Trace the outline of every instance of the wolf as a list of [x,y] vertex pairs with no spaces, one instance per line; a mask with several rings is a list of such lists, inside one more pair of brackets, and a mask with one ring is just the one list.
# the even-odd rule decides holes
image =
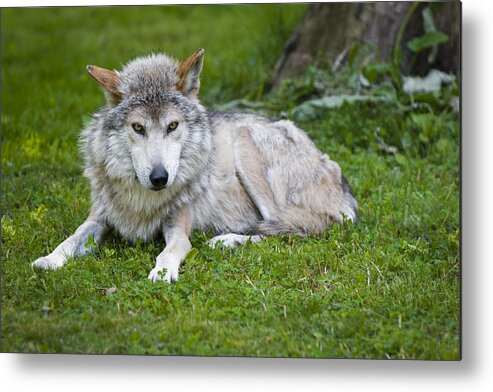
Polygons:
[[344,219],[355,221],[358,205],[339,166],[317,148],[304,131],[288,120],[275,121],[252,114],[230,113],[208,110],[199,102],[200,76],[204,60],[204,49],[200,49],[181,62],[165,54],[153,54],[132,60],[119,72],[92,65],[86,67],[88,73],[103,87],[107,102],[94,116],[81,135],[81,148],[84,159],[84,174],[90,183],[92,208],[86,221],[51,253],[34,261],[34,266],[46,269],[56,269],[63,266],[69,259],[92,252],[111,227],[130,241],[145,240],[164,235],[165,245],[148,277],[153,282],[161,280],[172,283],[177,281],[180,265],[192,247],[189,238],[192,230],[213,230],[216,235],[209,242],[210,246],[236,247],[248,241],[257,242],[267,236],[295,233],[306,236],[321,233],[335,223],[342,223]]

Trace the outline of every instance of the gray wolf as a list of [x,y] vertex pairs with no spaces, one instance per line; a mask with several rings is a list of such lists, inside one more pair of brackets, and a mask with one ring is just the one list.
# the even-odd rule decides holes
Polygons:
[[306,235],[321,233],[334,223],[356,219],[357,203],[338,165],[320,152],[304,131],[295,126],[291,121],[273,121],[251,114],[223,113],[205,109],[198,100],[200,77],[204,59],[204,50],[199,49],[182,63],[164,54],[155,54],[130,61],[120,72],[87,65],[88,72],[104,89],[108,101],[94,116],[92,121],[82,132],[81,143],[85,166],[84,175],[90,181],[92,208],[86,221],[50,254],[35,261],[33,266],[49,269],[60,268],[70,258],[83,255],[94,250],[94,244],[99,244],[109,228],[113,228],[125,238],[134,241],[138,238],[145,240],[163,234],[166,244],[164,250],[157,256],[155,266],[149,273],[149,280],[176,282],[181,262],[192,248],[189,238],[192,230],[211,229],[217,234],[208,245],[234,247],[247,241],[256,242],[267,236],[291,233]]

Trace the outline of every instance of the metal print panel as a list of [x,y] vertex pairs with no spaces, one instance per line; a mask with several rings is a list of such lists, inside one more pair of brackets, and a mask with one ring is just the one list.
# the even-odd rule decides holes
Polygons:
[[460,359],[459,159],[460,152],[460,2],[381,2],[353,3],[32,8],[2,10],[2,348],[2,352],[452,360]]

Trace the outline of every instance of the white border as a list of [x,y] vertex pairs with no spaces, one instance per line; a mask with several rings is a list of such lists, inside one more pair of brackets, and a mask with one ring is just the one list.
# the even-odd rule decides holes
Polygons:
[[[493,261],[490,249],[492,232],[488,224],[492,219],[492,182],[493,154],[491,150],[493,135],[492,118],[493,109],[492,56],[491,43],[493,39],[492,2],[481,0],[463,0],[463,7],[463,195],[462,200],[463,236],[463,362],[449,362],[329,360],[223,358],[44,355],[0,354],[0,388],[4,390],[67,391],[131,391],[172,390],[229,391],[233,390],[310,391],[411,391],[484,392],[493,386],[491,367],[493,351],[491,334],[493,330],[492,315],[493,286],[489,281],[493,276]],[[163,4],[174,2],[152,1],[44,1],[2,0],[2,7],[15,6]],[[198,1],[180,1],[186,4],[203,3]],[[232,3],[232,1],[214,1],[214,3]]]

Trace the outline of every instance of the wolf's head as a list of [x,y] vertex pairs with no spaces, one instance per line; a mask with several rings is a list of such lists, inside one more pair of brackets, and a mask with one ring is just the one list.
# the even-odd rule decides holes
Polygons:
[[209,150],[211,139],[208,120],[204,109],[199,103],[197,99],[204,56],[204,49],[199,49],[183,62],[179,62],[163,54],[138,58],[128,63],[121,72],[108,70],[89,64],[86,69],[93,78],[104,87],[108,102],[107,106],[100,114],[105,140],[104,162],[107,174],[113,178],[125,179],[138,182],[147,189],[157,190],[182,185],[197,173],[191,169],[199,170],[203,167],[205,152]]

